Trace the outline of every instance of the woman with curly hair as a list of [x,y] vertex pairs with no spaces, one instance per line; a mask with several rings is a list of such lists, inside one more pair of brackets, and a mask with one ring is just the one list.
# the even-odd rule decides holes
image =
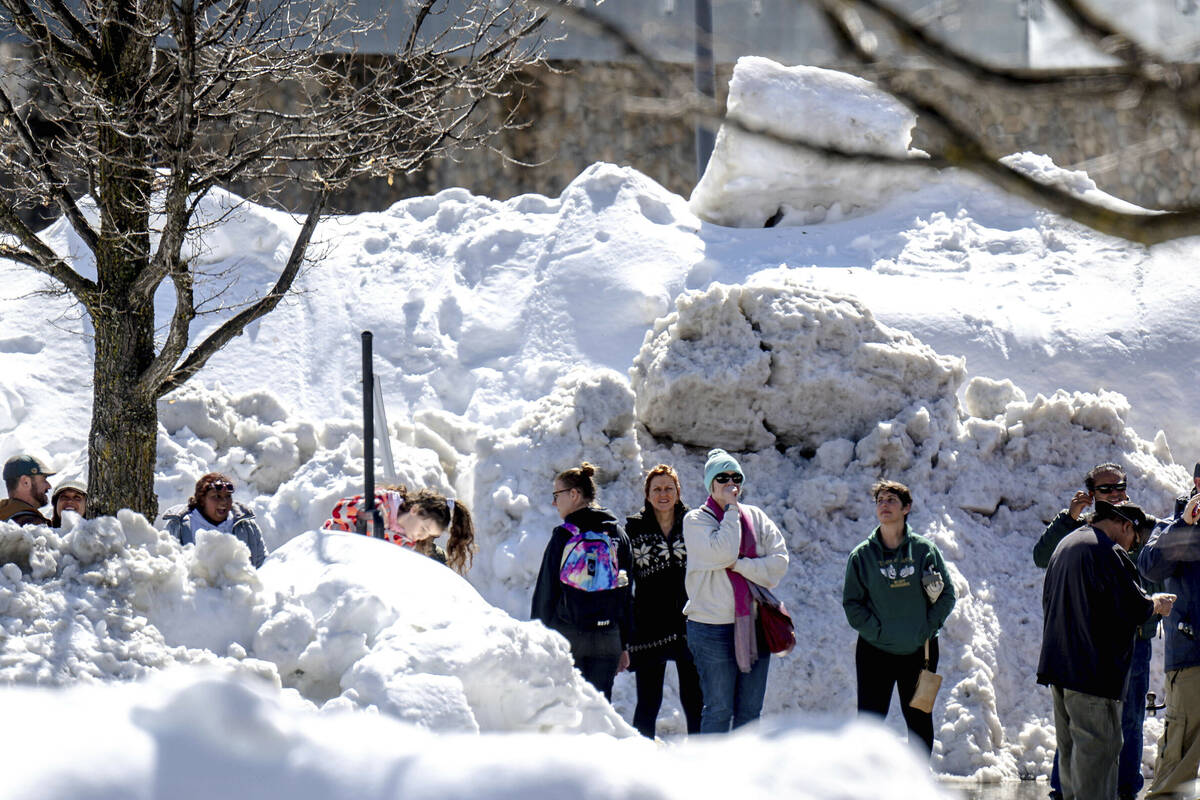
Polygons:
[[678,474],[672,466],[661,463],[649,471],[644,482],[644,508],[627,518],[626,529],[634,553],[630,574],[633,591],[633,632],[630,647],[631,669],[636,677],[637,701],[632,723],[645,737],[654,738],[657,717],[662,701],[666,662],[674,660],[679,681],[679,692],[689,734],[699,733],[703,701],[698,672],[687,644],[685,606],[687,599],[685,584],[687,552],[682,533],[683,519],[688,510],[682,501]]
[[254,514],[247,506],[231,499],[235,488],[233,481],[223,473],[211,472],[202,476],[195,485],[193,494],[186,503],[168,509],[163,515],[167,531],[183,545],[194,544],[196,531],[203,529],[213,530],[234,535],[249,548],[251,563],[256,567],[261,566],[267,554],[261,531],[254,519]]

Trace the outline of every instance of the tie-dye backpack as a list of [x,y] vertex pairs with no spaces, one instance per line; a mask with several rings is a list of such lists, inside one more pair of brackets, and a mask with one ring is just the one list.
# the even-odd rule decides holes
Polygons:
[[603,591],[617,588],[619,571],[616,545],[606,533],[594,531],[581,531],[573,523],[566,523],[562,526],[572,534],[564,546],[560,572],[560,579],[563,584],[587,592]]
[[564,546],[559,576],[562,585],[567,620],[583,629],[597,629],[606,628],[617,623],[620,602],[621,572],[618,562],[616,541],[602,531],[582,531],[573,523],[566,523],[562,526],[571,534]]

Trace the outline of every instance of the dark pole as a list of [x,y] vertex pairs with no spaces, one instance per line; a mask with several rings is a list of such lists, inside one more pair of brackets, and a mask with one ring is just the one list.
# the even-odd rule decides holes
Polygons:
[[363,514],[365,520],[370,520],[370,528],[372,535],[378,538],[384,538],[382,515],[375,505],[375,494],[374,418],[373,333],[364,330],[361,335],[362,341],[363,413],[364,449],[364,503]]
[[[709,99],[715,99],[715,66],[713,48],[713,20],[711,0],[694,0],[696,32],[695,39],[695,86],[698,94]],[[698,118],[695,124],[695,132],[697,180],[703,175],[714,147],[715,136],[706,120]]]

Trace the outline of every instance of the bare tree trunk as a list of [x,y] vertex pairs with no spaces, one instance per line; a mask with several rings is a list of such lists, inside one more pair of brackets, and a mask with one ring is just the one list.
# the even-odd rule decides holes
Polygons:
[[132,508],[152,520],[157,516],[158,502],[154,490],[154,469],[156,461],[157,417],[155,399],[136,389],[141,371],[153,355],[152,344],[153,319],[151,307],[139,309],[102,309],[92,316],[95,333],[95,353],[92,421],[89,439],[89,514],[93,516],[113,514],[121,508]]
[[158,513],[153,477],[156,460],[157,415],[154,393],[139,388],[139,380],[155,358],[153,297],[134,290],[137,280],[150,266],[149,224],[153,174],[143,137],[129,135],[144,112],[144,77],[150,68],[152,42],[138,27],[137,4],[117,0],[108,4],[109,17],[103,24],[100,40],[100,93],[119,116],[98,125],[97,201],[100,209],[100,234],[96,252],[99,301],[88,307],[95,331],[95,351],[92,425],[89,437],[89,514],[109,515],[128,507],[153,519]]

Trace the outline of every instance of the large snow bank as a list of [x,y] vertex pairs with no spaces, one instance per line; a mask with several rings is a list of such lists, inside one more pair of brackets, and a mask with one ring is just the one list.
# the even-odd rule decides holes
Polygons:
[[378,714],[315,714],[262,685],[208,672],[166,672],[142,684],[60,692],[29,688],[0,690],[0,700],[10,721],[0,733],[0,746],[13,768],[6,773],[4,796],[10,800],[106,800],[110,798],[144,798],[156,800],[211,800],[214,796],[266,800],[549,800],[566,797],[612,800],[732,796],[755,799],[840,800],[885,796],[905,800],[948,798],[916,759],[896,748],[882,729],[862,723],[826,721],[813,725],[779,719],[757,732],[663,749],[641,738],[618,740],[605,736],[435,734]]
[[711,158],[689,201],[692,211],[707,221],[735,227],[760,227],[778,214],[778,225],[804,225],[866,212],[903,188],[913,188],[915,175],[865,162],[837,161],[790,143],[797,142],[854,153],[878,154],[896,158],[919,157],[924,154],[909,148],[915,117],[907,108],[866,80],[842,72],[807,66],[785,67],[763,57],[742,57],[737,61],[729,88],[727,115],[739,125],[723,124],[718,133]]

